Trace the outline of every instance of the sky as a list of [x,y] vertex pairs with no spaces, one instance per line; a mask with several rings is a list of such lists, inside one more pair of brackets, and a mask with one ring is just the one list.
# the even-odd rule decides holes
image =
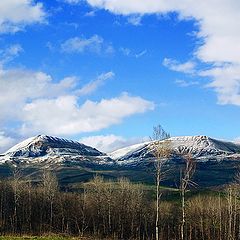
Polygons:
[[210,0],[206,1],[186,0],[77,0],[0,0],[0,152],[3,152],[21,140],[39,134],[58,136],[79,141],[97,148],[102,151],[109,152],[118,148],[148,140],[154,126],[161,124],[172,136],[205,135],[220,139],[240,141],[240,13],[240,0]]

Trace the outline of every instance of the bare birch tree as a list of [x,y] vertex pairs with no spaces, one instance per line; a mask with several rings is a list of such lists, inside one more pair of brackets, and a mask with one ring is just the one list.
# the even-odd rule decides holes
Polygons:
[[10,183],[13,191],[14,201],[14,207],[13,224],[14,232],[18,231],[17,230],[18,220],[18,210],[19,200],[22,192],[24,188],[24,181],[22,179],[22,174],[20,170],[14,168],[13,175],[12,179]]
[[53,219],[53,206],[55,197],[58,190],[58,181],[56,176],[49,170],[44,170],[42,177],[42,185],[45,197],[47,199],[50,204],[50,227],[52,227]]
[[160,184],[162,180],[164,175],[163,166],[166,161],[169,157],[171,153],[171,141],[169,140],[170,136],[171,135],[166,132],[165,132],[161,125],[158,125],[153,127],[153,133],[152,138],[149,138],[153,141],[150,146],[154,156],[155,160],[155,164],[156,182],[156,211],[155,228],[156,240],[159,240],[159,217],[160,201],[162,193],[161,194],[160,188]]
[[180,184],[181,202],[182,217],[181,224],[181,240],[184,240],[185,234],[185,230],[184,232],[186,218],[185,209],[186,208],[185,203],[185,194],[189,186],[196,186],[196,183],[195,183],[191,180],[193,175],[195,171],[196,165],[191,155],[189,153],[185,158],[185,168],[181,175]]

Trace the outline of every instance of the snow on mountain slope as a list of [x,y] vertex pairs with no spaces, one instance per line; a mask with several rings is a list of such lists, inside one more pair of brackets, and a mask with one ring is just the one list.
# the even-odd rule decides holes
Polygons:
[[18,150],[27,146],[33,142],[36,137],[31,137],[15,145],[6,152],[5,154],[9,153],[13,152],[12,153]]
[[126,147],[125,147],[121,149],[119,149],[113,152],[108,154],[109,156],[110,157],[114,159],[118,159],[126,155],[129,155],[134,152],[141,149],[147,145],[149,144],[149,142],[145,142],[143,143],[136,144]]
[[[66,163],[71,165],[76,164],[80,165],[84,163],[93,164],[124,165],[135,165],[149,163],[149,160],[154,160],[153,151],[157,142],[146,142],[130,146],[113,152],[107,155],[94,148],[85,145],[78,142],[50,136],[43,135],[39,135],[34,137],[27,139],[11,148],[4,154],[0,156],[0,163],[33,164],[37,163],[60,164]],[[172,137],[169,139],[172,159],[178,159],[182,156],[189,153],[196,159],[203,162],[204,161],[215,160],[219,161],[225,159],[240,159],[240,144],[235,144],[231,142],[220,141],[206,136],[185,136],[183,137]],[[165,141],[159,141],[160,145]]]
[[62,155],[67,154],[76,154],[94,156],[99,156],[104,154],[93,148],[80,143],[76,141],[73,141],[51,136],[41,135],[37,135],[39,136],[29,138],[18,144],[9,149],[5,154],[13,157],[20,156],[31,157],[35,157],[42,156],[48,154],[58,154]]
[[48,161],[49,162],[60,162],[72,160],[72,161],[81,160],[90,160],[94,162],[96,161],[100,163],[108,160],[109,158],[103,153],[94,148],[85,145],[78,142],[50,136],[42,135],[37,135],[39,136],[32,137],[25,140],[16,145],[11,148],[0,158],[0,162],[4,163],[4,162],[13,160],[14,161],[27,163],[42,162]]
[[240,153],[240,145],[235,144],[231,142],[222,141],[218,140],[205,136],[188,136],[186,137],[173,137],[168,140],[170,140],[173,151],[177,153],[184,153],[182,154],[190,153],[197,157],[209,155],[229,154]]
[[[192,156],[200,161],[216,160],[220,160],[231,157],[236,159],[236,157],[240,158],[240,145],[229,142],[222,141],[218,140],[205,136],[184,136],[182,137],[172,137],[168,139],[170,146],[172,157],[175,157],[187,154],[192,154]],[[130,164],[139,162],[145,159],[153,158],[154,144],[156,144],[156,141],[143,143],[120,149],[109,154],[110,157],[116,160],[117,163],[122,164]],[[159,144],[163,144],[164,140],[159,142]]]

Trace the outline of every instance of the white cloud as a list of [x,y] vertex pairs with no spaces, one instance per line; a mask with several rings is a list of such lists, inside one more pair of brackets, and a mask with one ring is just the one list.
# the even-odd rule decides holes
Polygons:
[[174,1],[164,0],[166,1],[160,0],[150,0],[146,1],[142,0],[130,0],[132,1],[124,0],[119,1],[113,0],[87,0],[87,2],[91,5],[95,7],[103,8],[112,12],[116,14],[130,15],[131,14],[138,14],[155,13],[165,11],[165,12],[169,10],[169,5]]
[[130,56],[131,52],[132,51],[128,48],[121,47],[119,50],[122,54],[126,56]]
[[61,46],[62,51],[68,53],[76,53],[91,52],[99,54],[102,53],[112,53],[113,51],[113,49],[111,45],[105,43],[103,38],[97,35],[93,35],[92,37],[88,38],[80,37],[82,38],[78,37],[71,38],[65,41]]
[[54,99],[43,99],[35,100],[28,104],[26,104],[23,110],[23,119],[24,123],[21,130],[22,134],[38,133],[39,131],[49,133],[47,134],[61,135],[65,135],[97,131],[119,123],[125,118],[138,113],[142,113],[154,109],[154,104],[140,97],[132,97],[125,93],[118,97],[110,99],[103,99],[99,102],[95,102],[88,100],[81,105],[78,104],[78,97],[69,95],[59,97]]
[[24,136],[41,133],[59,135],[75,135],[82,132],[92,132],[106,128],[114,124],[118,124],[125,118],[138,113],[143,113],[154,108],[154,104],[140,97],[134,97],[127,94],[123,94],[118,97],[109,99],[104,99],[95,102],[88,100],[80,104],[81,99],[80,95],[89,94],[93,92],[108,79],[114,76],[114,72],[108,72],[97,77],[98,78],[79,89],[77,83],[76,77],[67,77],[57,82],[54,81],[51,76],[43,72],[36,72],[23,69],[0,69],[0,107],[1,111],[0,120],[0,128],[12,122],[17,123],[15,131],[20,133]]
[[[218,65],[217,69],[214,66],[211,70],[207,71],[208,77],[212,78],[214,82],[209,85],[216,91],[220,103],[225,104],[232,104],[239,105],[240,100],[239,79],[230,72],[239,72],[240,58],[240,13],[240,0],[223,0],[219,1],[215,0],[202,1],[188,0],[147,0],[149,1],[141,0],[123,0],[119,1],[113,0],[87,0],[88,3],[94,7],[103,8],[115,14],[119,14],[126,15],[129,19],[129,16],[149,14],[167,14],[171,12],[178,12],[180,20],[195,19],[199,29],[196,36],[201,40],[202,44],[197,43],[194,56],[204,63]],[[186,65],[177,64],[169,62],[170,66],[174,71],[191,70],[191,63],[187,62]],[[224,84],[222,77],[217,72],[221,72],[225,77]],[[237,86],[236,90],[231,86]]]
[[23,49],[20,44],[13,44],[15,45],[11,45],[7,48],[3,50],[0,50],[0,67],[1,67],[5,64],[9,62],[19,55],[22,51],[23,53]]
[[42,72],[36,72],[23,69],[14,69],[6,70],[0,68],[0,106],[1,112],[0,119],[4,120],[15,117],[17,118],[21,118],[21,110],[26,103],[34,99],[42,98],[47,97],[56,97],[60,95],[65,94],[74,87],[76,79],[73,77],[69,77],[64,79],[57,83],[53,83],[53,79],[48,75]]
[[8,149],[13,145],[16,143],[15,139],[9,136],[6,136],[5,132],[1,131],[0,132],[0,153],[2,153],[6,151]]
[[76,94],[81,96],[82,95],[86,95],[91,93],[95,91],[95,90],[106,82],[106,80],[110,79],[114,77],[114,73],[112,72],[108,72],[103,74],[102,74],[97,77],[97,79],[87,84],[77,91]]
[[46,14],[43,9],[43,7],[41,3],[34,3],[33,1],[29,0],[1,0],[0,3],[0,33],[15,32],[19,31],[27,25],[35,23],[39,23],[43,22],[46,15]]
[[147,55],[147,50],[144,50],[138,53],[134,53],[131,49],[122,47],[118,50],[122,53],[122,54],[126,56],[131,57],[139,58],[145,55],[146,53]]
[[65,2],[69,4],[78,4],[84,0],[62,0]]
[[144,50],[136,54],[135,55],[136,58],[139,58],[145,55],[146,53],[147,55],[147,50]]
[[184,63],[180,63],[177,61],[172,59],[166,58],[163,61],[163,65],[171,70],[179,72],[188,73],[194,73],[195,69],[195,65],[196,66],[194,62],[190,61]]
[[178,86],[183,87],[187,87],[199,85],[199,82],[197,81],[188,81],[180,79],[176,79],[178,80],[175,80],[175,82]]
[[23,112],[22,110],[26,104],[38,99],[54,99],[60,96],[70,95],[77,96],[89,94],[97,90],[97,88],[103,84],[108,79],[114,76],[113,72],[104,73],[98,76],[96,80],[86,84],[81,89],[77,88],[77,77],[67,77],[55,83],[50,75],[43,72],[36,72],[24,69],[11,69],[7,70],[0,67],[0,110],[1,108],[0,120],[4,122],[13,119],[17,120],[21,120]]
[[218,96],[218,103],[221,104],[232,104],[240,106],[240,64],[224,64],[224,65],[200,72],[200,75],[205,77],[209,77],[213,78],[212,82],[207,85],[207,87],[213,88],[216,92]]
[[61,47],[64,52],[71,53],[78,52],[76,53],[81,53],[87,50],[92,52],[96,52],[99,53],[102,47],[103,41],[103,40],[100,36],[96,35],[95,35],[90,38],[89,39],[76,37],[66,40],[61,46]]
[[118,149],[129,146],[135,144],[143,142],[149,139],[145,138],[147,137],[141,138],[130,138],[128,139],[121,136],[117,136],[112,134],[110,135],[102,135],[86,137],[80,139],[79,142],[81,142],[87,145],[94,147],[99,150],[103,152],[109,153]]
[[140,15],[132,15],[130,16],[129,16],[127,20],[128,20],[128,23],[133,25],[136,26],[140,26],[141,24],[142,16]]

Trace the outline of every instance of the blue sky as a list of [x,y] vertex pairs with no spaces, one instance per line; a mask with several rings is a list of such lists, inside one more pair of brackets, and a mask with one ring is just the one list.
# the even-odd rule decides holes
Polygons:
[[125,1],[101,0],[55,0],[51,1],[41,0],[37,1],[23,0],[3,0],[0,4],[0,106],[1,110],[0,121],[0,151],[3,151],[20,140],[38,134],[49,134],[78,140],[104,151],[110,151],[116,148],[143,141],[151,134],[153,125],[162,124],[173,136],[186,135],[208,135],[219,139],[236,140],[240,135],[240,127],[239,123],[240,111],[240,51],[239,17],[240,3],[236,0],[222,0],[217,3],[213,0],[199,4],[191,0],[183,0],[180,6],[179,1],[153,0],[146,1],[140,0]]

